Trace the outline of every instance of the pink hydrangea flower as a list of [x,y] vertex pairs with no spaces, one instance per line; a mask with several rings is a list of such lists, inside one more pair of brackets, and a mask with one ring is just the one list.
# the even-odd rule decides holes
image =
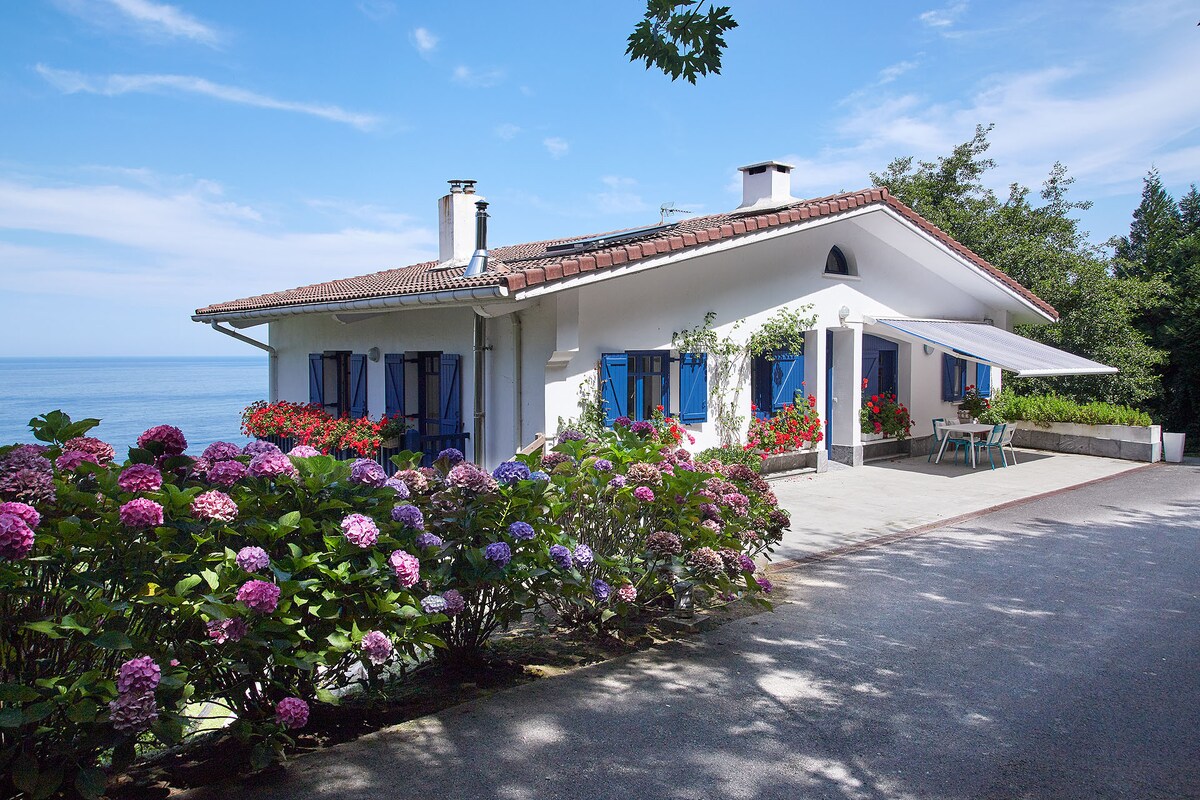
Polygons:
[[239,618],[230,618],[221,620],[213,620],[206,623],[207,635],[219,644],[223,644],[228,641],[237,642],[247,634],[248,627],[245,621]]
[[379,535],[379,530],[372,518],[356,513],[352,513],[344,518],[341,523],[341,529],[346,539],[353,544],[361,548],[368,548],[375,544]]
[[295,467],[287,456],[279,451],[262,453],[253,457],[248,466],[248,470],[251,476],[273,478],[285,475],[293,478],[298,474]]
[[64,450],[82,451],[93,455],[100,465],[107,465],[113,461],[114,453],[112,446],[96,438],[85,436],[72,438],[64,443]]
[[61,472],[73,472],[84,462],[99,464],[98,459],[90,453],[82,451],[73,450],[69,450],[62,453],[56,460],[56,465]]
[[248,467],[239,461],[233,460],[226,460],[215,463],[207,470],[206,477],[209,482],[221,486],[228,487],[232,486],[248,474]]
[[269,556],[265,550],[260,547],[254,546],[249,546],[241,548],[235,557],[235,561],[240,568],[247,572],[256,572],[269,566],[270,562]]
[[647,486],[638,486],[633,491],[634,498],[643,503],[649,503],[655,501],[655,495],[652,489]]
[[389,557],[389,562],[392,567],[401,586],[407,588],[411,587],[416,584],[419,579],[419,573],[420,563],[417,557],[403,550],[395,550]]
[[40,524],[40,514],[35,508],[25,503],[13,501],[0,503],[0,514],[12,514],[22,519],[29,528],[34,529]]
[[182,454],[187,448],[187,441],[183,433],[179,428],[168,425],[159,425],[146,430],[137,440],[138,447],[145,449],[151,443],[156,443],[160,445],[164,455],[173,456]]
[[304,727],[307,723],[309,715],[309,705],[300,698],[289,697],[280,700],[276,706],[275,713],[276,722],[290,729],[296,729]]
[[287,454],[290,458],[304,458],[315,457],[321,455],[320,451],[315,448],[308,445],[297,445],[290,450]]
[[136,498],[122,505],[119,510],[119,520],[124,526],[137,529],[159,526],[163,524],[163,507],[155,501],[145,498]]
[[127,492],[156,492],[161,489],[163,481],[162,473],[155,467],[149,464],[135,464],[123,469],[118,478],[118,487]]
[[387,661],[393,651],[393,645],[390,639],[381,631],[375,630],[367,633],[362,638],[360,646],[367,658],[372,664],[379,665]]
[[253,611],[266,614],[274,612],[277,607],[281,592],[280,588],[273,583],[260,580],[250,580],[241,586],[237,593],[237,599]]
[[637,597],[637,589],[631,584],[625,584],[616,589],[616,597],[620,602],[631,603],[635,601]]
[[127,661],[120,666],[116,683],[118,693],[138,693],[153,692],[159,684],[161,676],[161,669],[150,656],[142,656]]
[[0,559],[14,561],[24,558],[32,549],[35,537],[33,531],[20,516],[10,513],[0,513]]
[[238,516],[238,506],[228,495],[218,490],[212,490],[196,495],[191,504],[191,512],[196,518],[219,522],[232,522]]
[[737,492],[730,492],[722,496],[721,500],[723,504],[730,508],[739,516],[746,516],[749,512],[749,500],[744,494]]
[[110,715],[110,722],[115,729],[120,731],[137,732],[147,730],[157,718],[157,709],[153,692],[120,694],[117,698],[109,703]]

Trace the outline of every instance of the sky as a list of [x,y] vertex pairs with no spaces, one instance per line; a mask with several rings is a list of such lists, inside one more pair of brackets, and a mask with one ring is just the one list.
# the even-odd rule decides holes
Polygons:
[[1013,181],[1037,188],[1058,160],[1076,180],[1071,196],[1095,204],[1080,216],[1095,243],[1126,232],[1147,171],[1155,167],[1176,198],[1200,177],[1200,12],[1194,3],[1161,0],[1085,4],[1079,0],[819,3],[790,0],[727,0],[740,27],[730,32],[722,73],[689,85],[627,61],[624,42],[645,8],[638,0],[420,3],[383,0],[307,3],[266,0],[27,0],[0,5],[0,356],[256,355],[260,352],[191,321],[193,309],[212,303],[415,263],[437,255],[437,200],[453,177],[474,179],[490,204],[489,240],[498,245],[657,223],[663,203],[695,214],[729,211],[740,203],[739,166],[773,158],[794,164],[793,195],[809,197],[862,188],[896,156],[934,159],[970,138],[977,124],[993,124],[989,185],[1003,195]]

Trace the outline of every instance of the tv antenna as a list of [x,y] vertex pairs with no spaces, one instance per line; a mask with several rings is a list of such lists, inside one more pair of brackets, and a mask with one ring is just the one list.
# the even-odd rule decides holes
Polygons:
[[675,207],[674,202],[668,202],[660,205],[660,224],[665,224],[669,214],[694,214],[695,212],[688,210]]

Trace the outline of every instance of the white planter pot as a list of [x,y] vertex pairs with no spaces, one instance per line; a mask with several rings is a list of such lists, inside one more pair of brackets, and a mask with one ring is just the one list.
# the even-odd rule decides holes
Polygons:
[[1163,456],[1165,461],[1175,463],[1181,463],[1183,459],[1185,440],[1185,433],[1180,433],[1162,432]]

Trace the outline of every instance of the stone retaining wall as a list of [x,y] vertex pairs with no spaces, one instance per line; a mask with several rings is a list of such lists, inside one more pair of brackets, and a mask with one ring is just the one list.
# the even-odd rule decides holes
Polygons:
[[1027,421],[1017,421],[1013,440],[1014,446],[1034,449],[1148,462],[1161,461],[1161,426],[1086,425],[1066,423],[1053,423],[1048,427],[1039,426]]

